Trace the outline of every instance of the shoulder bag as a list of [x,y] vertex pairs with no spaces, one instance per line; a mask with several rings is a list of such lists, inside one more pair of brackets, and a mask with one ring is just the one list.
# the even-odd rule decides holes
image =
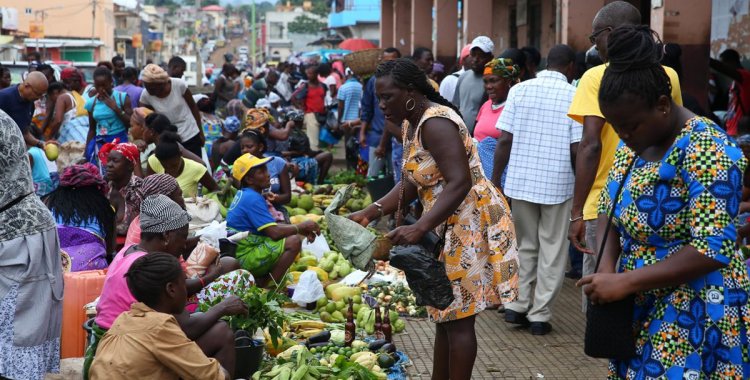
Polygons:
[[[623,360],[631,358],[636,355],[634,330],[633,325],[634,303],[635,295],[631,295],[619,301],[602,304],[594,304],[587,300],[585,337],[584,342],[584,350],[585,354],[592,357]],[[627,180],[636,158],[634,157],[629,165],[612,201],[612,207],[609,213],[605,233],[598,253],[596,267],[594,273],[598,271],[613,219],[616,206],[623,188]]]

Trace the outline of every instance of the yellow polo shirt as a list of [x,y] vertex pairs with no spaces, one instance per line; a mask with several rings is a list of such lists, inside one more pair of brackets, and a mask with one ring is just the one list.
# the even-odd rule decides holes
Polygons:
[[[575,95],[568,112],[569,117],[582,124],[585,116],[596,116],[604,119],[599,107],[598,98],[599,88],[607,65],[603,64],[590,69],[585,72],[578,85]],[[592,220],[597,218],[597,209],[600,193],[604,186],[614,159],[615,152],[620,142],[619,138],[609,123],[605,122],[601,135],[601,155],[594,182],[584,205],[583,214],[584,220]],[[664,68],[670,79],[672,86],[671,97],[676,104],[682,105],[682,100],[679,79],[676,72],[668,66]]]

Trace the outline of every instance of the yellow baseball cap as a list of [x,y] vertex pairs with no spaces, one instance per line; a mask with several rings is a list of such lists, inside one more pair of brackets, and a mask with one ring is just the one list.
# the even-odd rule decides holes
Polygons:
[[261,158],[256,157],[248,153],[246,153],[237,159],[234,164],[232,170],[232,175],[236,180],[241,181],[244,176],[253,168],[264,165],[271,160],[271,157]]

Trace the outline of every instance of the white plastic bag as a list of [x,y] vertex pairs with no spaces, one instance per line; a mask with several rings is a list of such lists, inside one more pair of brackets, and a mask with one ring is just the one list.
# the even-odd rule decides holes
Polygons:
[[319,299],[325,296],[322,284],[318,279],[316,271],[308,270],[301,274],[299,281],[295,288],[294,293],[291,300],[303,307],[310,303],[315,302]]
[[317,259],[319,260],[323,257],[325,253],[331,251],[331,250],[326,240],[321,235],[311,243],[305,238],[302,243],[302,250],[307,250],[314,254]]
[[196,232],[196,236],[200,237],[200,241],[204,242],[216,249],[220,249],[219,240],[227,237],[226,222],[219,222],[215,220],[207,226],[203,228]]

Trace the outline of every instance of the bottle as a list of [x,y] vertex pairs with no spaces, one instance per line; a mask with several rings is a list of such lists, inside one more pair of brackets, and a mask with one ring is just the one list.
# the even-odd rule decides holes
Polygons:
[[351,347],[353,341],[355,340],[356,328],[353,317],[353,302],[351,298],[349,300],[349,307],[347,313],[345,327],[345,338],[344,343],[346,347]]
[[382,328],[382,321],[381,316],[380,307],[376,307],[375,310],[375,327],[374,325],[375,333],[375,339],[378,340],[384,339]]
[[385,341],[389,343],[392,343],[392,327],[390,321],[390,305],[387,305],[385,309],[384,320],[382,324],[382,331]]

